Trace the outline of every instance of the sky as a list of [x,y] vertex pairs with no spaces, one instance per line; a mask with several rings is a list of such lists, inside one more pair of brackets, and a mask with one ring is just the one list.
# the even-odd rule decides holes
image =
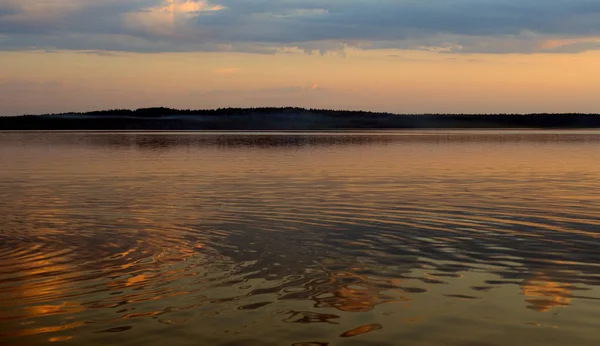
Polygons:
[[284,106],[337,109],[356,109],[402,113],[459,113],[600,112],[600,0],[189,0],[0,0],[0,115],[30,114],[160,106],[197,109],[227,107]]

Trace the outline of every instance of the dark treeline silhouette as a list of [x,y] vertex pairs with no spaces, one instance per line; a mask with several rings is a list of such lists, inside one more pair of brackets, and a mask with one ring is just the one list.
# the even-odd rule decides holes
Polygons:
[[207,110],[183,110],[158,107],[133,110],[119,109],[73,113],[15,116],[11,117],[0,117],[0,130],[322,130],[345,129],[367,129],[454,128],[458,129],[495,128],[600,128],[600,114],[586,114],[574,113],[552,114],[541,113],[537,114],[398,114],[357,111],[310,109],[292,107],[278,108],[271,107],[253,108],[226,108]]

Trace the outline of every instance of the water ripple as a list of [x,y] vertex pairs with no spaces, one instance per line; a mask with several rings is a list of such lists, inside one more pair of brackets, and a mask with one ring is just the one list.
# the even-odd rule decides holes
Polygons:
[[[188,338],[201,336],[208,344],[258,340],[264,344],[326,345],[336,340],[359,340],[386,343],[401,337],[418,340],[411,328],[434,328],[441,339],[432,336],[427,342],[433,345],[457,337],[451,328],[470,333],[494,326],[518,328],[549,325],[568,330],[575,322],[584,344],[594,339],[595,311],[600,306],[598,250],[600,243],[600,166],[590,159],[597,153],[600,135],[569,135],[544,140],[514,141],[515,137],[455,137],[378,135],[305,137],[274,135],[224,137],[171,135],[166,144],[153,135],[62,135],[23,142],[23,137],[0,138],[20,154],[0,177],[0,312],[0,337],[9,342],[76,342],[107,343],[122,334],[132,335],[140,342],[161,343],[145,338],[161,328],[183,327]],[[563,310],[577,312],[577,317],[551,318]],[[553,149],[558,159],[543,154]],[[575,153],[561,151],[565,143]],[[569,339],[557,334],[556,342]]]

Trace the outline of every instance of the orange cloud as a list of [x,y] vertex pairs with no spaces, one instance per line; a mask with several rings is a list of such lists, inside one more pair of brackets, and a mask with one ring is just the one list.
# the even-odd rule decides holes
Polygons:
[[584,43],[600,43],[600,37],[585,37],[587,38],[582,38],[560,39],[552,39],[543,41],[539,44],[539,48],[544,49],[554,49],[575,44]]
[[209,4],[207,1],[199,0],[169,0],[159,6],[148,8],[144,11],[126,14],[126,24],[132,27],[146,30],[155,34],[164,35],[168,36],[174,33],[178,28],[180,32],[187,24],[187,19],[199,12],[210,12],[223,10],[223,6]]
[[240,71],[240,69],[235,67],[232,67],[228,68],[223,68],[215,70],[214,73],[221,74],[228,74],[235,73]]

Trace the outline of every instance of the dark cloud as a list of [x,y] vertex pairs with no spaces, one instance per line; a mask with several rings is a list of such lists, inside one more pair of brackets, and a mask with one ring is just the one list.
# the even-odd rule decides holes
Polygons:
[[[573,36],[584,35],[600,35],[600,0],[552,0],[548,1],[516,0],[465,0],[453,1],[441,0],[419,1],[313,1],[305,2],[269,0],[260,2],[260,6],[244,0],[221,0],[215,2],[228,8],[206,16],[198,16],[197,25],[219,28],[219,39],[230,41],[250,41],[271,42],[277,44],[327,40],[331,41],[340,40],[391,41],[418,40],[427,44],[431,38],[446,35],[481,37],[518,36],[528,32],[544,35]],[[293,10],[301,10],[295,16]]]
[[18,13],[19,13],[18,8],[9,4],[0,4],[0,18],[10,15],[14,15]]
[[[56,13],[41,13],[29,10],[23,4],[28,3],[35,9],[35,0],[6,0],[7,4],[0,7],[0,49],[54,48],[59,49],[131,51],[148,52],[179,51],[245,51],[261,53],[274,53],[278,48],[294,47],[310,52],[342,51],[347,45],[367,49],[389,48],[410,49],[422,49],[443,52],[532,53],[540,51],[573,52],[600,48],[593,38],[600,37],[600,0],[431,0],[427,1],[405,0],[382,0],[378,1],[354,0],[213,0],[206,8],[219,6],[220,10],[178,13],[169,18],[165,0],[138,0],[126,1],[57,0]],[[539,42],[554,39],[588,38],[590,42],[583,40],[544,48]]]

